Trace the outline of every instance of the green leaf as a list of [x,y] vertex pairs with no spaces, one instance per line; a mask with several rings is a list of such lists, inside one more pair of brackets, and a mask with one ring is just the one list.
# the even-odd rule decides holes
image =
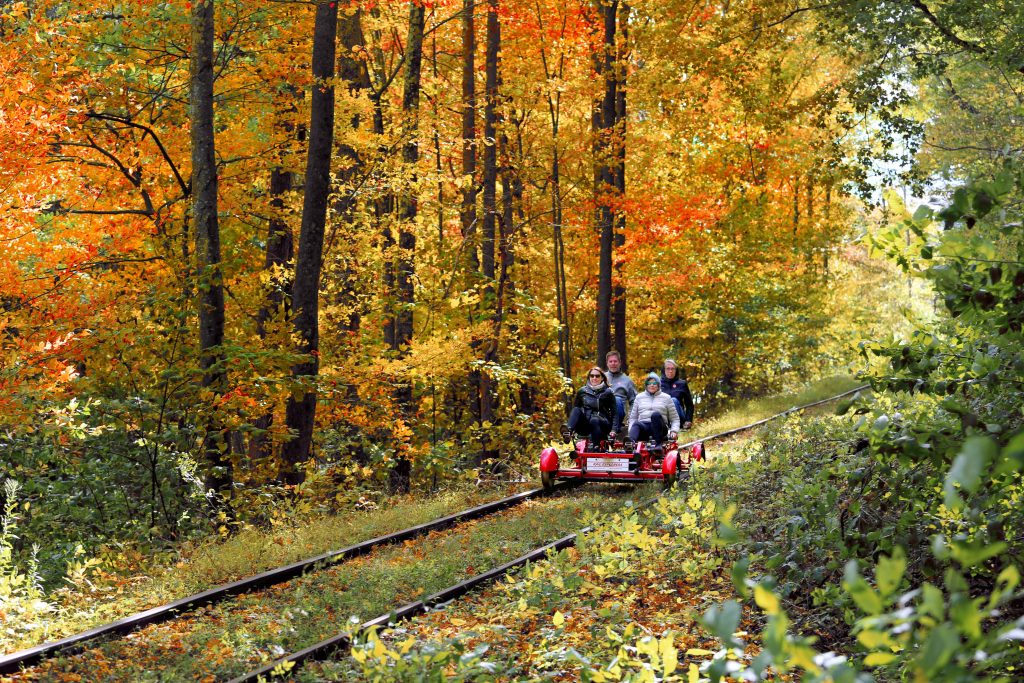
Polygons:
[[1003,542],[990,543],[976,537],[970,541],[954,540],[950,545],[953,558],[963,567],[972,567],[1000,554],[1008,548],[1007,543]]
[[952,207],[962,215],[968,211],[969,207],[969,198],[967,188],[961,187],[954,191]]
[[947,398],[941,401],[940,406],[950,412],[958,415],[962,415],[968,413],[968,408],[954,398]]
[[999,476],[1005,474],[1019,470],[1024,466],[1024,431],[1013,437],[1002,450],[1000,460],[996,472]]
[[876,568],[876,584],[882,596],[887,598],[897,590],[903,577],[907,564],[905,553],[901,546],[895,546],[891,557],[881,557]]
[[957,626],[958,630],[970,639],[976,639],[981,637],[981,622],[984,615],[978,608],[983,598],[971,600],[962,595],[950,608],[950,616],[953,623]]
[[855,560],[850,560],[845,567],[843,586],[860,609],[867,614],[872,616],[880,614],[884,609],[883,601],[879,595],[864,579],[860,574]]
[[746,584],[746,579],[750,561],[749,557],[745,556],[733,564],[731,573],[734,586],[737,592],[741,597],[746,598],[749,596],[749,589]]
[[892,649],[896,647],[895,641],[885,632],[869,629],[858,634],[857,639],[864,647],[870,650],[874,650],[882,648]]
[[926,679],[932,679],[951,659],[960,644],[960,639],[953,625],[949,623],[944,623],[932,630],[925,642],[918,660],[921,667],[926,675]]
[[728,545],[739,541],[739,535],[733,525],[732,521],[737,509],[736,505],[733,504],[727,507],[718,518],[719,524],[717,530],[718,538],[716,542],[722,544]]
[[986,436],[972,436],[965,441],[946,478],[944,488],[946,506],[952,509],[959,509],[964,504],[956,487],[972,493],[976,492],[981,482],[981,474],[995,458],[998,452],[998,447],[992,439]]
[[736,631],[741,617],[741,606],[735,601],[730,601],[711,607],[705,614],[703,620],[708,629],[725,644],[732,645],[735,640],[733,635]]
[[835,412],[836,415],[845,415],[850,409],[853,405],[856,399],[856,397],[841,400],[837,405]]
[[1020,573],[1014,565],[1009,565],[1001,571],[996,580],[996,586],[989,598],[988,608],[991,609],[997,607],[1007,599],[1011,597],[1014,591],[1020,582]]
[[943,534],[937,534],[932,537],[931,548],[932,553],[935,558],[941,561],[947,560],[951,556],[946,538]]
[[922,596],[920,604],[920,611],[922,615],[931,617],[937,621],[943,619],[945,611],[945,602],[943,592],[935,586],[929,583],[925,583],[922,588]]

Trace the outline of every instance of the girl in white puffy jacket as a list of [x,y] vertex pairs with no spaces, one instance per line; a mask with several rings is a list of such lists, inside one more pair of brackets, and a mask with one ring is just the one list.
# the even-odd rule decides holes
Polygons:
[[661,391],[661,379],[656,373],[649,373],[645,379],[643,392],[638,393],[633,403],[628,420],[629,428],[629,439],[635,442],[652,439],[659,444],[667,438],[674,439],[680,428],[680,417],[671,396]]

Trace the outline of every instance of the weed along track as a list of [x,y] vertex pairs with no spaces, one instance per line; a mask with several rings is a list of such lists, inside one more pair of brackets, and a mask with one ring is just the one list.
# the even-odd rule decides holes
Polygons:
[[[556,485],[561,495],[546,497],[541,489],[528,491],[215,588],[70,637],[0,658],[0,673],[14,680],[87,680],[91,681],[216,680],[250,681],[291,670],[307,661],[323,660],[350,645],[353,634],[367,628],[413,617],[442,605],[551,551],[575,545],[582,519],[616,510],[630,497],[649,497],[654,489],[595,485],[577,488],[574,481]],[[706,437],[702,441],[724,438],[784,416],[851,394],[862,387],[806,405],[795,407],[759,421]],[[352,615],[382,615],[363,623]]]

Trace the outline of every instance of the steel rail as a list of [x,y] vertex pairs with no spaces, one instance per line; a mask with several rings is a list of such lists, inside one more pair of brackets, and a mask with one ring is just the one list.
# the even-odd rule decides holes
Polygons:
[[755,428],[769,422],[809,408],[815,407],[856,393],[867,389],[871,386],[865,384],[839,394],[806,404],[792,407],[786,410],[750,424],[739,427],[679,445],[678,449],[690,447],[702,442],[726,437]]
[[[366,554],[378,547],[394,544],[466,521],[483,517],[548,494],[543,488],[531,490],[484,504],[428,522],[267,571],[170,602],[59,640],[45,643],[0,657],[0,674],[11,674],[35,665],[47,658],[60,654],[72,654],[83,651],[86,644],[104,637],[123,636],[146,626],[172,620],[195,608],[218,603],[234,596],[255,591],[293,579],[320,565],[331,565]],[[580,482],[565,482],[554,490],[576,487]]]

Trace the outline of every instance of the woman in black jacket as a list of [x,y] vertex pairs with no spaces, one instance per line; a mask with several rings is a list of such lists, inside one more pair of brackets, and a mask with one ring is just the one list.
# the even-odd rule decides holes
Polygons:
[[573,433],[586,437],[592,442],[596,443],[607,438],[613,438],[620,428],[614,394],[603,371],[596,366],[589,369],[586,384],[577,392],[567,424],[562,425],[562,435],[566,442],[571,442]]
[[692,425],[694,406],[692,395],[685,378],[679,376],[678,364],[673,359],[666,359],[664,363],[661,379],[661,390],[672,397],[679,413],[683,429],[689,429]]

